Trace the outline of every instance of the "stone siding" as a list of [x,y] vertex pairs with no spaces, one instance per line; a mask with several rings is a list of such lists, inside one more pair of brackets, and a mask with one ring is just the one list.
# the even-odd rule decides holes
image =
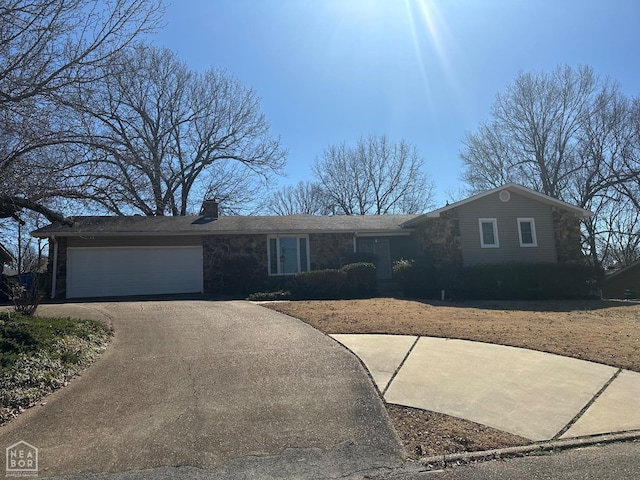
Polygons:
[[[269,278],[274,279],[279,277],[268,277],[268,243],[266,235],[222,235],[220,236],[203,236],[203,263],[204,289],[205,293],[215,293],[227,291],[229,287],[229,272],[225,272],[231,260],[242,258],[241,265],[248,268],[252,266],[257,270],[253,272],[242,272],[252,278],[247,278],[247,286],[252,284],[261,289]],[[353,234],[309,234],[310,270],[330,268],[338,268],[343,264],[346,257],[353,252]]]
[[329,233],[325,234],[310,234],[309,237],[310,262],[311,270],[315,270],[331,268],[339,268],[344,264],[347,257],[353,253],[353,234],[347,233],[334,234]]
[[462,268],[463,264],[463,259],[460,235],[460,229],[457,211],[455,208],[442,212],[439,218],[428,218],[419,228],[416,233],[423,252],[432,254],[436,266],[444,266],[456,268]]
[[228,288],[228,284],[225,280],[225,268],[234,259],[244,259],[242,265],[247,265],[253,262],[257,269],[255,272],[237,272],[241,273],[247,273],[252,276],[251,281],[256,282],[265,281],[268,275],[267,235],[221,235],[217,236],[203,236],[203,267],[204,293],[218,293]]
[[559,208],[553,207],[552,212],[558,264],[584,264],[585,260],[581,246],[580,220],[573,213]]

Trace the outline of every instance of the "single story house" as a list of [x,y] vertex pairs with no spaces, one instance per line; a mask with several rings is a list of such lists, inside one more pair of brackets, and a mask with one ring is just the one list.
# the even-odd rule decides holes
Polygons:
[[52,297],[74,298],[176,293],[214,293],[222,290],[236,264],[252,270],[245,273],[266,282],[305,271],[338,267],[360,252],[375,253],[378,278],[391,278],[393,262],[401,258],[413,258],[428,251],[438,263],[460,267],[485,263],[516,262],[583,263],[580,238],[580,220],[591,216],[590,212],[516,184],[510,183],[422,215],[320,216],[301,215],[279,216],[219,216],[216,201],[205,201],[200,216],[172,217],[74,217],[72,225],[55,223],[32,232],[35,237],[49,239],[52,277]]
[[640,261],[636,261],[625,267],[606,274],[602,283],[602,297],[613,299],[636,299],[640,297]]

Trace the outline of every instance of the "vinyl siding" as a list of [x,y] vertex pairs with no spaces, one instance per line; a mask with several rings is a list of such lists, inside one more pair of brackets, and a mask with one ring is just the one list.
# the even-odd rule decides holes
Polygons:
[[68,247],[143,247],[147,246],[152,247],[175,246],[202,246],[202,237],[198,236],[161,236],[149,235],[147,236],[123,236],[101,237],[68,237]]
[[[557,262],[552,212],[552,207],[512,192],[509,202],[502,202],[496,193],[458,207],[462,250],[464,265],[472,265],[486,263],[521,262]],[[479,218],[496,218],[499,244],[499,248],[482,248],[480,239]],[[520,247],[518,224],[518,218],[533,218],[535,223],[537,242],[537,247]]]

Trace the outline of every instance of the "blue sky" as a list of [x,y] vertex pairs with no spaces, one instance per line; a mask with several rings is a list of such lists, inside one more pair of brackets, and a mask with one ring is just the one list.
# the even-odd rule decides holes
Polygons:
[[464,187],[459,179],[462,169],[459,157],[465,132],[474,131],[482,120],[487,120],[495,97],[522,71],[549,71],[561,64],[592,66],[597,74],[616,80],[627,95],[640,95],[640,2],[636,0],[181,0],[175,0],[166,8],[165,26],[154,38],[154,43],[173,49],[192,69],[222,68],[256,90],[272,130],[288,150],[287,177],[280,180],[281,186],[312,178],[311,164],[327,145],[345,142],[352,145],[361,135],[384,134],[395,140],[403,139],[415,145],[426,161],[426,170],[436,184],[437,204],[445,203],[450,193]]

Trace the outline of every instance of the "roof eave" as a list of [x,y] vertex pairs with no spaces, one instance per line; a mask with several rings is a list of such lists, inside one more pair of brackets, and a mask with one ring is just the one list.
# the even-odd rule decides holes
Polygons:
[[14,259],[13,255],[4,247],[0,245],[0,262],[4,263],[13,261]]
[[636,268],[640,265],[640,260],[637,260],[622,268],[617,270],[610,273],[605,274],[605,280],[606,280],[617,277],[619,275],[629,271]]
[[157,236],[198,236],[221,235],[274,235],[329,234],[341,233],[348,234],[355,234],[360,236],[367,235],[378,235],[397,236],[410,235],[413,230],[399,227],[391,229],[296,229],[226,230],[222,231],[210,230],[169,232],[165,231],[145,232],[136,231],[118,232],[91,231],[75,232],[62,231],[44,232],[40,233],[36,231],[32,232],[32,236],[36,238],[67,237],[79,238],[84,237],[134,237]]
[[549,196],[515,183],[508,183],[488,191],[482,192],[432,211],[404,223],[403,226],[409,226],[414,225],[427,218],[436,218],[440,217],[442,212],[470,203],[505,189],[512,189],[529,198],[535,199],[543,203],[561,208],[572,212],[578,217],[584,219],[592,217],[594,213],[588,210],[570,204],[561,200]]

